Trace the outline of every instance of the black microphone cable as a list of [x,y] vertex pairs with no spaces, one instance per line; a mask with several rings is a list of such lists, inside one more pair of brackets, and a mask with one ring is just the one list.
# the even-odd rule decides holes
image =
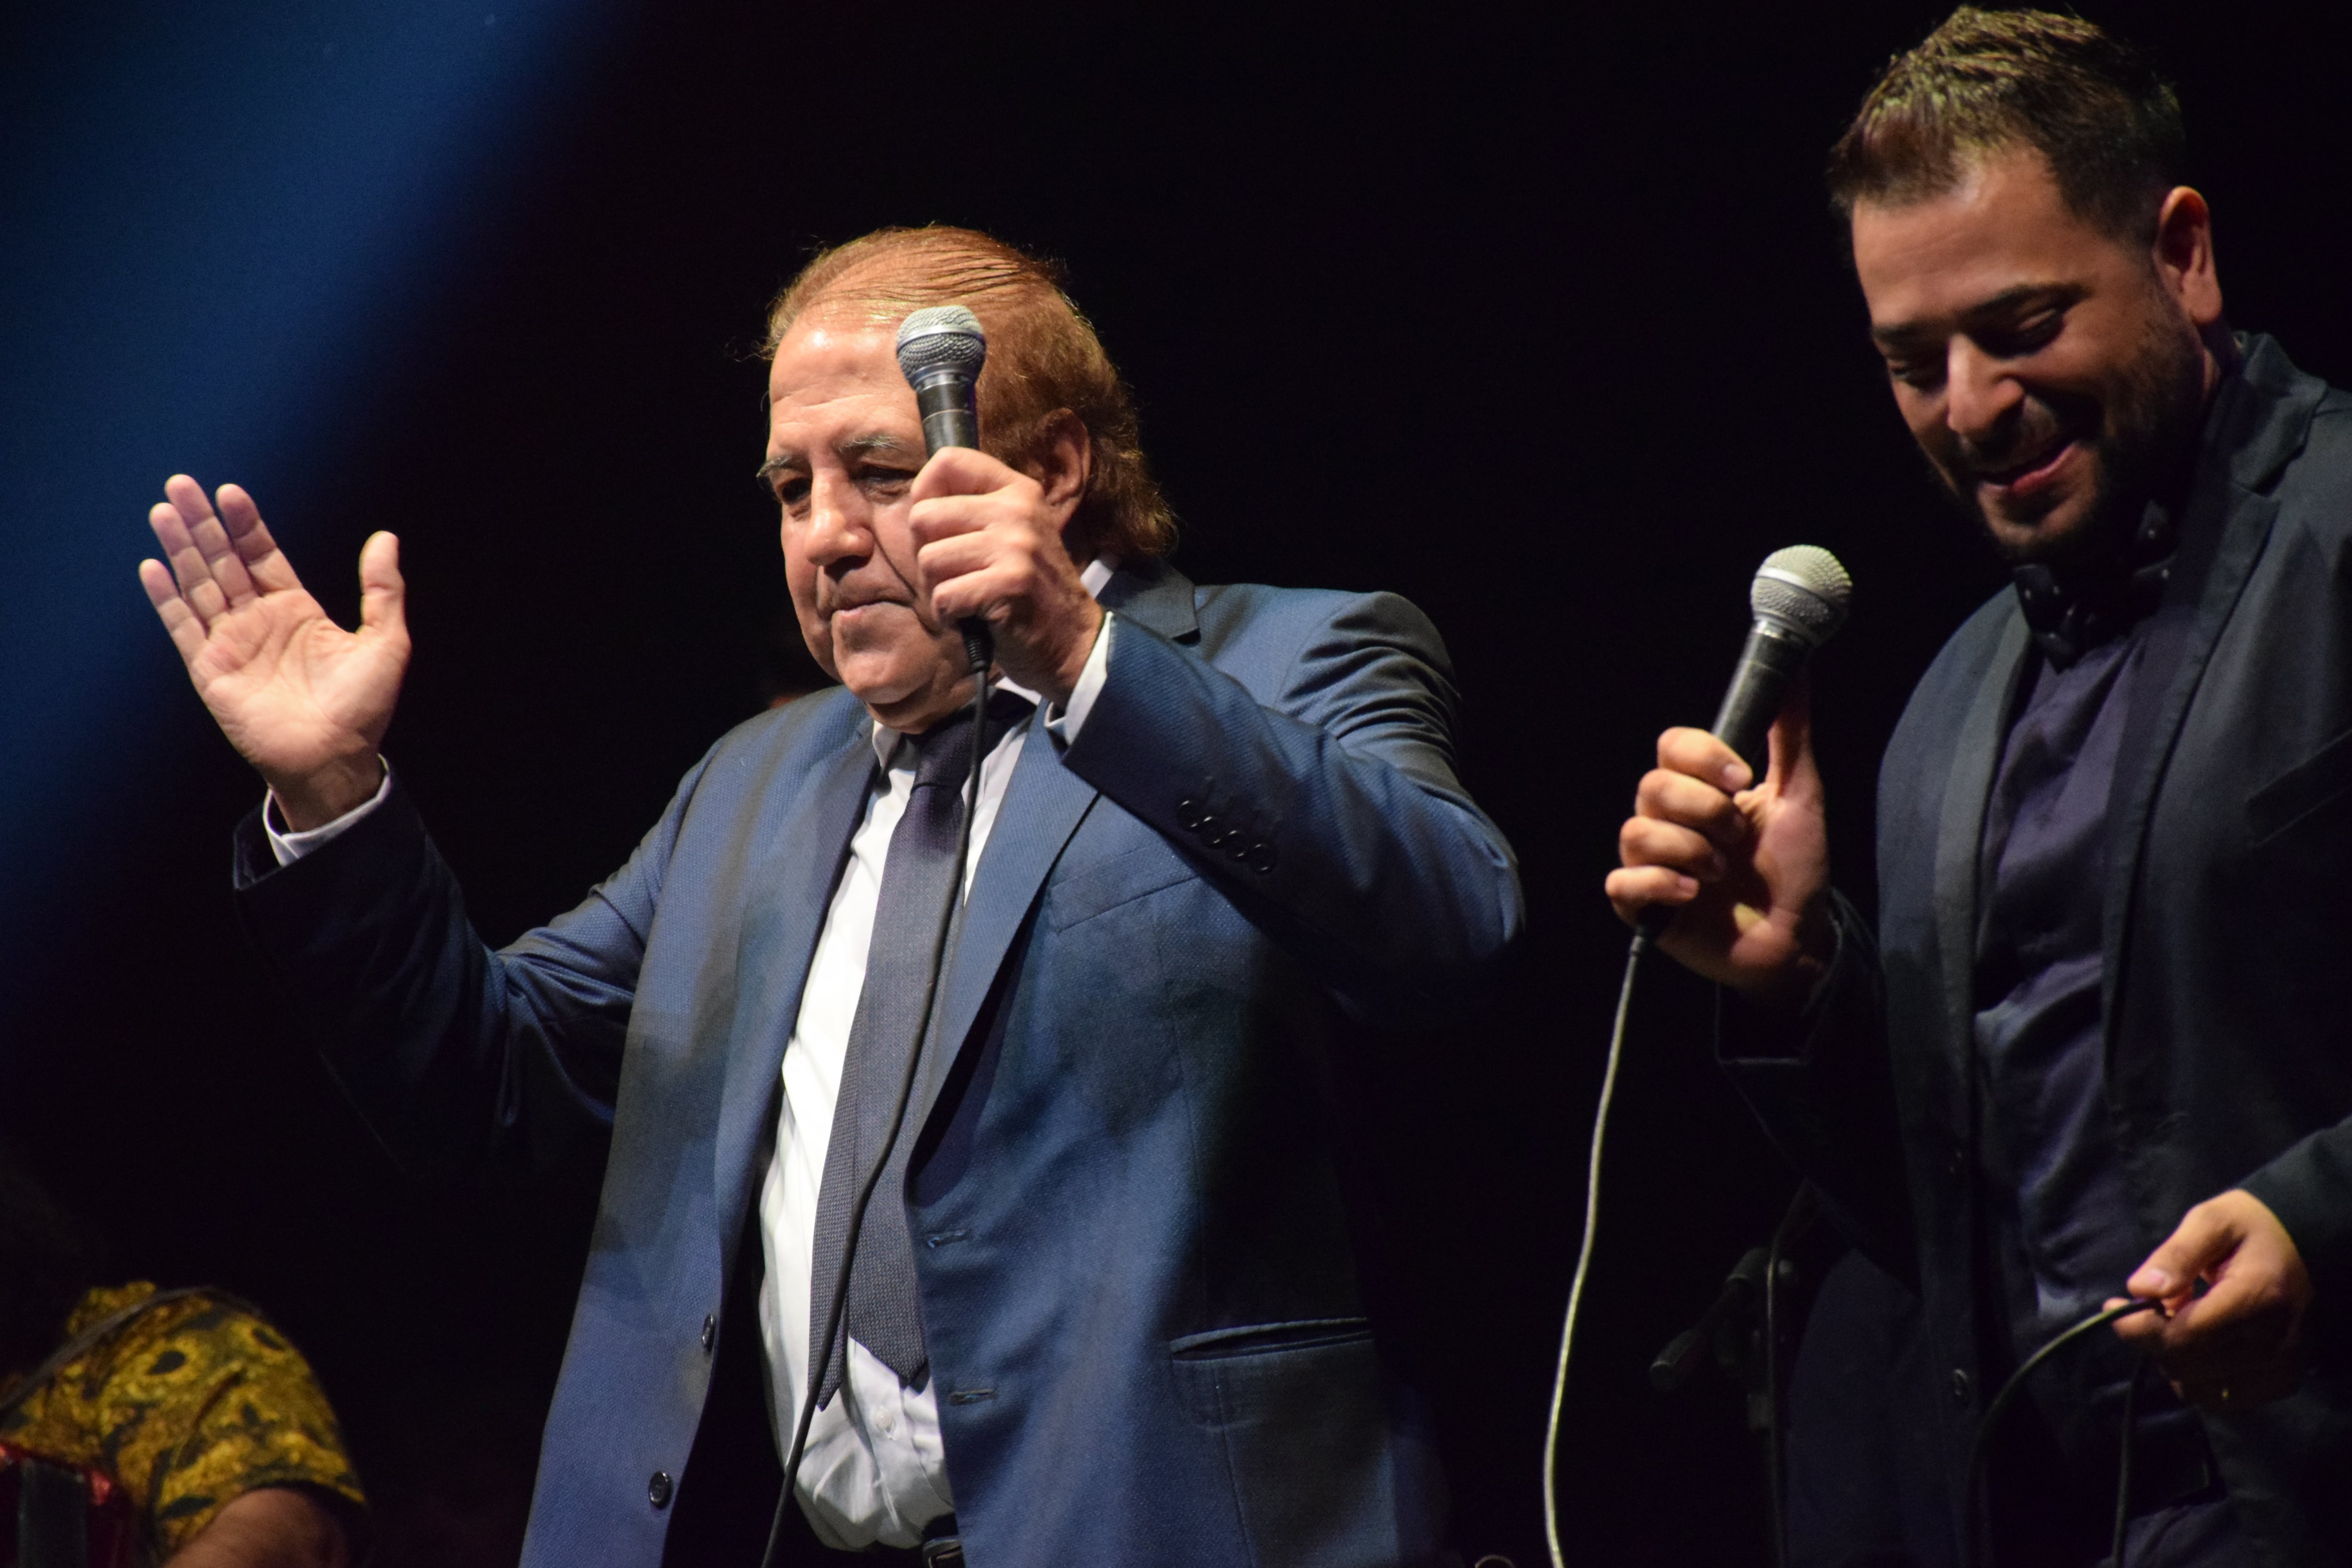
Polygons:
[[[1963,1568],[1977,1568],[1980,1556],[1979,1497],[1991,1439],[2000,1420],[2031,1374],[2061,1351],[2091,1333],[2126,1316],[2162,1307],[2158,1299],[2135,1299],[2104,1310],[2075,1323],[2047,1341],[2007,1378],[1979,1420],[1971,1445],[1963,1516]],[[2126,1384],[2122,1413],[2122,1434],[2110,1554],[2105,1568],[2124,1568],[2137,1396],[2146,1363],[2137,1363]]]

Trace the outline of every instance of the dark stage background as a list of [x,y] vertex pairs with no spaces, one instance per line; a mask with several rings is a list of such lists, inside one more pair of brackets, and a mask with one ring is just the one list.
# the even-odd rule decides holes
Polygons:
[[[1853,622],[1818,666],[1817,704],[1845,886],[1867,897],[1871,773],[1910,682],[1998,574],[1931,499],[1885,392],[1817,186],[1822,153],[1881,59],[1929,27],[1940,5],[1284,12],[586,5],[29,6],[0,21],[0,288],[9,328],[0,377],[11,607],[0,620],[0,1121],[113,1237],[122,1274],[224,1284],[270,1305],[320,1367],[383,1509],[385,1563],[510,1563],[593,1198],[580,1172],[426,1191],[394,1173],[281,1017],[233,925],[226,833],[260,791],[203,715],[133,580],[147,506],[173,469],[248,484],[313,587],[348,616],[357,543],[377,526],[403,534],[417,656],[389,746],[494,942],[568,905],[625,855],[704,747],[814,666],[773,648],[784,592],[759,460],[761,307],[812,246],[889,223],[953,220],[1055,254],[1141,398],[1147,445],[1186,526],[1177,563],[1196,579],[1401,589],[1433,615],[1458,659],[1468,776],[1524,858],[1531,936],[1507,989],[1437,1034],[1362,1042],[1349,1106],[1402,1282],[1391,1338],[1429,1386],[1451,1455],[1463,1545],[1538,1563],[1538,1463],[1554,1339],[1576,1236],[1584,1144],[1623,940],[1598,889],[1657,729],[1707,718],[1741,634],[1747,578],[1769,548],[1806,540],[1835,549],[1859,583]],[[1667,974],[1644,989],[1626,1069],[1563,1467],[1567,1538],[1579,1564],[1760,1562],[1761,1487],[1728,1382],[1670,1402],[1648,1392],[1645,1363],[1770,1226],[1792,1183],[1708,1065],[1706,995]],[[2181,82],[2235,321],[2278,333],[2306,369],[2352,381],[2342,54],[2280,6],[2084,5],[2155,48]]]

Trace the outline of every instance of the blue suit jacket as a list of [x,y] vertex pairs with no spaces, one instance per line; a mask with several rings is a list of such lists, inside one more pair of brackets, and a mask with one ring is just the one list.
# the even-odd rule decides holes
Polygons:
[[[940,994],[907,1204],[958,1522],[977,1564],[1385,1564],[1433,1558],[1443,1521],[1436,1466],[1378,1357],[1358,1286],[1321,1080],[1336,1005],[1381,1017],[1444,1009],[1505,950],[1522,920],[1511,851],[1456,782],[1449,738],[1453,690],[1434,629],[1400,598],[1194,584],[1160,567],[1118,574],[1103,596],[1122,621],[1105,689],[1066,752],[1034,721],[982,861]],[[253,821],[238,837],[242,913],[338,1073],[389,1142],[417,1159],[456,1162],[506,1142],[610,1133],[600,1214],[544,1444],[525,1563],[657,1563],[668,1516],[648,1496],[653,1473],[683,1477],[711,1375],[700,1326],[719,1309],[774,1127],[779,1068],[816,937],[875,766],[864,710],[837,689],[746,723],[711,749],[629,862],[572,912],[498,952],[472,934],[456,884],[403,796],[295,867],[275,869]]]

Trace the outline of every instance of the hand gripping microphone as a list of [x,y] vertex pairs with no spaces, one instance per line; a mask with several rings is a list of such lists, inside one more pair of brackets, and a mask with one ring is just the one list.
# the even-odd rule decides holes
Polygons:
[[[1835,556],[1818,547],[1798,544],[1768,555],[1751,584],[1752,626],[1711,731],[1749,764],[1759,781],[1766,773],[1769,731],[1794,679],[1813,650],[1838,630],[1846,617],[1852,581]],[[1562,1328],[1544,1452],[1543,1500],[1548,1546],[1553,1568],[1565,1568],[1558,1525],[1558,1441],[1573,1343],[1597,1230],[1603,1145],[1641,959],[1681,910],[1654,903],[1640,916],[1625,964],[1591,1140],[1582,1233]],[[1764,1283],[1769,1306],[1772,1272],[1767,1268]]]
[[[1832,553],[1814,545],[1795,545],[1778,550],[1766,558],[1750,584],[1750,605],[1755,619],[1710,731],[1748,763],[1759,783],[1767,772],[1769,731],[1786,699],[1790,686],[1813,650],[1837,631],[1846,617],[1852,585],[1848,573]],[[1636,925],[1643,936],[1655,940],[1680,912],[1678,907],[1651,906]]]
[[[959,304],[919,309],[907,315],[896,335],[896,355],[900,370],[915,392],[928,455],[950,447],[978,448],[980,443],[975,388],[986,357],[986,338],[975,313]],[[992,658],[992,636],[985,621],[969,616],[958,623],[971,670],[984,674]]]

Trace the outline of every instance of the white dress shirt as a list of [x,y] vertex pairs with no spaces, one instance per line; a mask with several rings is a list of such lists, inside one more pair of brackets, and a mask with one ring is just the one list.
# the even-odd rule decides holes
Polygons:
[[[782,1093],[775,1146],[759,1196],[766,1272],[760,1298],[760,1327],[771,1376],[771,1407],[779,1458],[788,1450],[807,1384],[814,1234],[820,1191],[851,1026],[859,1002],[887,853],[911,792],[915,770],[896,732],[876,724],[870,735],[877,761],[864,812],[820,932],[781,1068]],[[814,1417],[795,1489],[816,1536],[830,1547],[855,1550],[875,1543],[904,1548],[919,1544],[922,1525],[951,1510],[933,1381],[917,1392],[852,1338],[843,1389]],[[1026,726],[1015,726],[983,760],[963,887],[968,899],[986,842],[1020,755]],[[1068,703],[1045,715],[1047,730],[1064,746],[1075,740],[1107,678],[1113,617],[1108,614]],[[281,834],[273,805],[264,812],[264,825],[278,864],[289,864],[366,817],[388,794],[389,773],[373,800],[320,828]],[[1081,575],[1089,593],[1099,595],[1113,568],[1098,558]],[[1034,700],[1037,695],[1008,681],[998,687]]]

